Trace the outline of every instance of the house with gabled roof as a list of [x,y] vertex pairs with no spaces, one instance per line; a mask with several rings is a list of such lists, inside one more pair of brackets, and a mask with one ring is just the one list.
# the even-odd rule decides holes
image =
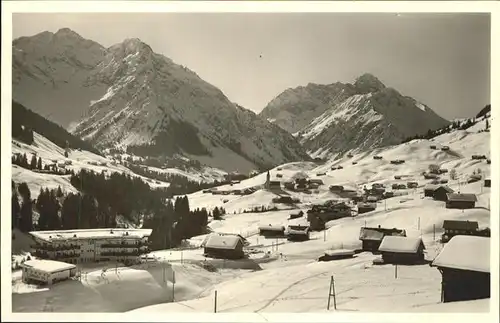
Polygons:
[[490,249],[491,239],[486,237],[470,236],[454,236],[444,247],[430,265],[437,268],[442,275],[441,302],[448,302],[472,300],[490,298]]
[[443,220],[443,228],[445,231],[442,236],[441,241],[442,243],[446,243],[453,237],[457,235],[475,235],[478,230],[479,226],[478,221],[473,221],[447,220]]
[[448,193],[447,196],[446,204],[446,208],[459,209],[470,209],[475,207],[475,203],[477,202],[477,198],[475,194],[453,193]]
[[399,264],[417,264],[425,262],[424,255],[425,245],[420,237],[389,236],[384,236],[384,237],[378,249],[382,255],[382,259],[384,263]]
[[380,227],[362,227],[360,230],[360,234],[359,238],[362,242],[362,251],[370,251],[374,252],[378,251],[381,243],[385,236],[399,235],[400,236],[406,236],[406,231],[401,229],[394,228],[388,229],[389,228],[384,228]]
[[243,249],[244,243],[240,236],[236,235],[215,234],[211,234],[206,241],[204,247],[204,255],[207,257],[223,259],[239,259],[244,258],[245,255]]

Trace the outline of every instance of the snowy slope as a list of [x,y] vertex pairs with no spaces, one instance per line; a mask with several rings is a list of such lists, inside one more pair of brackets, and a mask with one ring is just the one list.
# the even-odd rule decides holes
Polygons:
[[[302,201],[295,207],[305,211],[310,203],[321,203],[339,197],[328,191],[328,185],[343,184],[359,189],[377,182],[389,185],[414,180],[420,184],[417,189],[401,190],[404,194],[378,203],[376,210],[351,218],[345,218],[328,222],[325,231],[311,233],[311,240],[303,242],[290,242],[283,239],[266,239],[256,234],[260,225],[284,225],[304,222],[305,217],[288,221],[289,214],[298,210],[282,210],[260,213],[239,213],[240,209],[268,203],[275,195],[262,189],[248,196],[220,195],[198,192],[188,195],[191,208],[223,206],[228,212],[221,221],[210,221],[209,225],[213,232],[242,234],[249,242],[250,258],[244,261],[216,260],[204,257],[201,245],[207,235],[190,238],[188,242],[189,248],[155,251],[149,256],[157,258],[157,264],[167,260],[175,271],[176,287],[182,295],[171,303],[171,287],[164,288],[162,282],[162,270],[129,269],[107,270],[104,275],[110,283],[96,277],[102,274],[98,269],[90,270],[88,282],[55,286],[46,291],[35,293],[17,280],[15,284],[13,307],[15,311],[43,311],[45,304],[50,304],[52,311],[95,311],[132,310],[138,313],[213,312],[214,292],[217,291],[217,312],[254,312],[261,313],[284,312],[325,312],[330,279],[333,274],[335,280],[337,312],[486,312],[490,306],[487,301],[468,302],[462,308],[440,303],[441,277],[438,270],[427,265],[398,266],[396,279],[394,265],[375,266],[371,263],[377,256],[363,252],[350,259],[327,262],[316,262],[326,250],[353,249],[360,247],[359,230],[363,225],[403,228],[409,237],[421,237],[426,247],[426,259],[433,260],[443,247],[437,241],[443,232],[442,225],[444,220],[465,220],[478,221],[481,227],[490,226],[490,209],[491,188],[484,187],[482,182],[464,183],[470,173],[479,168],[487,177],[491,166],[484,161],[471,160],[471,155],[478,154],[490,156],[490,134],[471,127],[467,130],[453,131],[430,140],[415,140],[408,143],[369,151],[319,165],[311,163],[290,163],[279,166],[269,171],[273,180],[287,181],[300,171],[313,178],[319,177],[326,183],[310,195],[293,192],[286,192]],[[455,168],[460,181],[450,180],[449,186],[465,193],[475,193],[479,197],[475,209],[463,210],[445,209],[444,203],[423,197],[422,188],[430,180],[424,180],[421,174],[431,163],[450,169]],[[228,185],[218,187],[220,191],[251,187],[260,187],[267,177],[264,173],[232,186]],[[119,296],[134,288],[142,297],[132,299]],[[200,269],[200,264],[210,263],[217,269],[215,273]],[[429,145],[449,146],[451,151],[432,150]],[[98,296],[95,300],[87,296],[89,285]],[[389,164],[393,159],[404,159],[406,163],[399,165]],[[63,295],[73,294],[76,300],[69,302]],[[345,168],[332,171],[330,167],[339,165]],[[401,180],[395,180],[394,175],[407,175]],[[374,155],[382,156],[383,160],[373,160]],[[327,172],[325,176],[317,176],[317,172]],[[100,297],[114,301],[99,301]]]
[[[42,166],[54,163],[72,163],[64,168],[72,170],[77,172],[82,169],[87,169],[99,173],[103,171],[108,175],[115,172],[124,173],[141,178],[153,188],[169,187],[170,183],[152,179],[142,176],[136,174],[126,167],[109,159],[84,150],[70,150],[68,158],[64,157],[64,150],[36,132],[34,132],[34,143],[29,145],[14,139],[12,141],[12,154],[26,154],[29,162],[33,154],[42,159]],[[41,173],[23,168],[16,165],[12,165],[12,180],[17,183],[27,182],[33,198],[37,197],[41,188],[56,189],[59,185],[63,191],[67,193],[71,192],[76,193],[77,191],[70,183],[70,175],[56,175]],[[203,181],[210,182],[215,180],[219,180],[224,176],[225,172],[217,169],[204,167],[200,170],[184,171],[173,169],[164,169],[152,168],[156,171],[184,176],[193,181]]]

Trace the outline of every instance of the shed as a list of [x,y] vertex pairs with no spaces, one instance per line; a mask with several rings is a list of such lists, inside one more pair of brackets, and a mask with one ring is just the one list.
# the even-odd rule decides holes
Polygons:
[[333,192],[342,192],[344,189],[344,187],[340,185],[331,185],[329,188],[330,191]]
[[487,178],[489,179],[485,179],[484,182],[484,187],[491,187],[491,179]]
[[393,235],[406,236],[405,230],[393,228],[392,229],[382,228],[379,226],[378,228],[368,227],[362,227],[360,230],[360,234],[359,238],[362,242],[362,251],[378,251],[380,245],[384,237],[388,235]]
[[410,181],[411,182],[407,182],[407,187],[410,188],[417,188],[418,186],[418,182]]
[[329,250],[325,251],[324,255],[320,256],[318,260],[319,261],[329,261],[334,260],[345,259],[354,257],[355,252],[352,250],[343,249],[340,249],[336,250]]
[[376,209],[376,203],[366,203],[360,202],[362,203],[358,203],[357,207],[358,211],[358,214],[361,214],[372,211]]
[[442,201],[447,201],[449,192],[450,193],[453,193],[454,191],[454,190],[447,186],[443,185],[441,185],[434,190],[433,197],[435,200]]
[[443,228],[445,231],[442,236],[441,242],[445,243],[447,242],[456,235],[473,235],[478,231],[479,225],[477,221],[471,221],[449,220],[443,220]]
[[424,255],[425,246],[421,238],[397,236],[385,236],[382,241],[378,249],[381,252],[384,263],[401,264],[416,264],[421,263],[425,260]]
[[471,300],[490,298],[490,238],[473,236],[455,236],[446,244],[442,250],[430,265],[438,268],[442,276],[442,285],[441,298],[442,302],[447,302]]
[[434,192],[439,186],[440,185],[428,184],[424,186],[424,196],[433,197],[434,197]]
[[287,236],[287,240],[292,241],[304,241],[309,240],[309,230],[310,232],[309,226],[297,225],[291,225],[289,226],[288,227]]
[[23,282],[30,282],[43,285],[48,284],[50,285],[56,282],[66,280],[76,276],[76,267],[75,265],[63,262],[51,260],[27,260],[22,265],[22,278]]
[[285,235],[285,227],[283,226],[274,226],[270,224],[267,226],[260,226],[259,229],[259,235],[266,237],[284,237]]
[[208,238],[205,244],[204,248],[204,252],[205,256],[214,258],[229,259],[240,259],[244,257],[244,253],[243,249],[244,243],[240,236],[235,235],[211,234]]
[[447,194],[446,208],[461,209],[470,209],[475,207],[475,203],[477,202],[477,198],[475,194],[452,193],[451,193]]

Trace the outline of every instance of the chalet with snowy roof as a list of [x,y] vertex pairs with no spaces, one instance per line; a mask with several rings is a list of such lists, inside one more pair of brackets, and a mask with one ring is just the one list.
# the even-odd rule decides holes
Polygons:
[[331,185],[329,188],[330,191],[334,193],[342,192],[344,189],[344,187],[340,185]]
[[385,236],[401,236],[406,237],[406,231],[401,229],[394,228],[390,229],[386,228],[382,228],[380,227],[362,227],[360,230],[360,234],[359,238],[362,242],[362,251],[369,251],[374,252],[378,251],[380,245]]
[[268,238],[274,238],[285,237],[285,227],[280,225],[273,225],[269,224],[268,226],[262,225],[264,226],[259,226],[259,235]]
[[418,182],[410,181],[408,183],[407,181],[407,186],[409,189],[413,188],[417,188],[418,186]]
[[319,257],[318,261],[328,261],[344,259],[353,258],[355,254],[356,253],[352,250],[342,249],[339,249],[335,250],[326,250],[323,255]]
[[449,187],[444,185],[439,185],[434,191],[433,196],[434,200],[446,202],[448,198],[448,194],[453,193],[454,193],[454,190]]
[[378,249],[381,253],[383,262],[389,264],[418,264],[424,262],[424,254],[425,246],[421,238],[417,237],[391,236],[385,236],[382,241]]
[[376,160],[381,160],[382,158],[382,156],[380,156],[376,155],[378,156],[373,156],[373,159]]
[[446,204],[446,208],[457,209],[470,209],[475,207],[475,203],[477,202],[477,198],[475,194],[453,193],[448,193],[447,196]]
[[294,190],[295,188],[295,183],[292,181],[288,181],[284,183],[284,188],[290,190]]
[[243,250],[244,242],[239,235],[210,234],[206,242],[204,248],[204,256],[213,258],[224,259],[239,259],[244,258],[245,255]]
[[301,225],[290,225],[289,227],[288,225],[287,236],[287,240],[292,241],[304,241],[309,240],[309,234],[310,230],[309,226]]
[[310,215],[308,212],[308,218],[309,226],[311,231],[318,231],[325,230],[326,226],[326,221],[321,218],[318,214],[314,214]]
[[76,265],[63,262],[50,260],[27,260],[22,265],[22,281],[26,283],[33,283],[39,285],[51,285],[57,282],[69,279],[76,276],[77,270]]
[[110,261],[115,261],[122,262],[126,264],[137,263],[142,255],[149,252],[149,243],[148,239],[153,229],[131,229],[110,228],[108,229],[88,229],[68,230],[46,231],[34,231],[30,233],[35,242],[32,254],[39,258],[51,260],[58,260],[73,264],[89,262]]
[[361,202],[357,204],[357,206],[358,214],[362,214],[365,213],[370,212],[376,209],[376,203],[371,203]]
[[442,302],[448,302],[472,300],[490,298],[490,249],[491,239],[486,237],[468,236],[454,236],[444,247],[434,260],[431,265],[439,270],[442,276],[442,284],[441,298]]
[[441,242],[444,243],[448,242],[451,238],[457,235],[475,235],[478,230],[479,226],[478,221],[473,221],[447,220],[443,220],[443,226],[444,232],[441,239]]
[[450,149],[450,147],[448,146],[445,146],[441,147],[441,150],[444,151],[449,151]]
[[248,176],[247,175],[236,172],[231,172],[233,173],[229,173],[225,175],[224,176],[225,180],[229,182],[234,181],[240,181],[248,178]]

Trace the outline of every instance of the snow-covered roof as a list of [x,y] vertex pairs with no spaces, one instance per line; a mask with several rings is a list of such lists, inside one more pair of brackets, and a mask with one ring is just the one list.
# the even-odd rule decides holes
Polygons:
[[433,191],[437,189],[438,187],[439,189],[439,185],[431,184],[427,184],[426,186],[425,184],[424,190],[431,190]]
[[236,235],[226,235],[216,234],[213,234],[209,235],[207,240],[205,244],[205,248],[222,249],[235,249],[240,241],[242,242],[242,240],[240,236]]
[[274,231],[284,231],[285,229],[285,227],[284,226],[268,225],[269,226],[261,225],[263,226],[259,226],[259,230]]
[[356,253],[352,250],[344,249],[339,249],[335,250],[327,250],[325,251],[325,255],[330,256],[346,256],[353,255]]
[[52,273],[71,269],[76,268],[76,266],[68,263],[50,260],[27,260],[29,261],[25,261],[23,265],[24,267],[33,268],[46,273]]
[[448,268],[474,271],[490,273],[490,238],[486,237],[458,235],[451,238],[449,242],[445,245],[443,249],[433,261],[431,266]]
[[67,230],[45,231],[33,231],[29,233],[34,237],[48,242],[53,241],[58,241],[82,239],[99,239],[127,238],[143,238],[151,235],[153,229],[115,228],[101,228],[99,229],[83,229]]
[[384,233],[375,229],[371,228],[361,228],[360,233],[360,240],[372,240],[379,241],[383,239],[384,235]]
[[477,198],[475,194],[469,194],[461,193],[463,194],[453,193],[448,193],[447,196],[448,201],[452,202],[453,201],[459,201],[464,202],[462,201],[471,202],[477,202]]
[[384,252],[405,253],[414,253],[418,250],[419,246],[423,243],[421,238],[396,236],[385,236],[383,239],[378,251]]

